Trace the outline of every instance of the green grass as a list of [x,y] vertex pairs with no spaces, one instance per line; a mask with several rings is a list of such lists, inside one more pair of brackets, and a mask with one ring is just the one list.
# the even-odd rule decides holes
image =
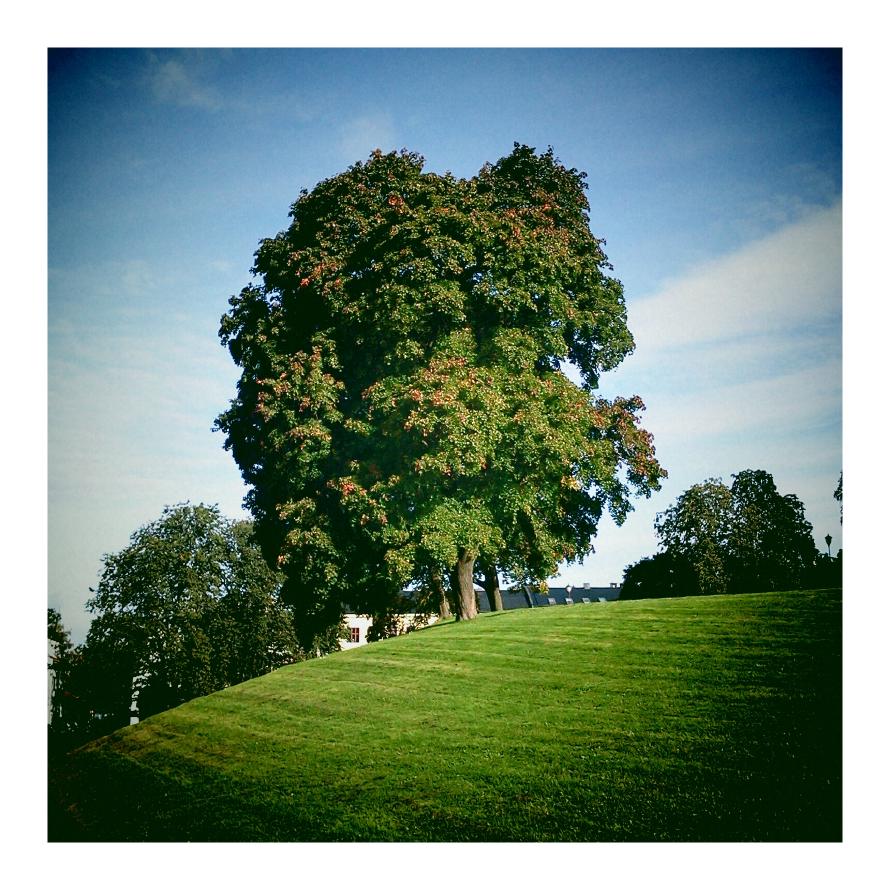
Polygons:
[[837,590],[578,605],[484,615],[474,622],[446,625],[293,666],[168,711],[81,748],[50,771],[50,840],[622,841],[839,841],[841,837],[841,596]]

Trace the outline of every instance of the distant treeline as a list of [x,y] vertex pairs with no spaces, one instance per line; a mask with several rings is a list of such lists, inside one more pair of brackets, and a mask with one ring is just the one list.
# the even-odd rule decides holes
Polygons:
[[[795,494],[779,494],[771,474],[762,470],[746,470],[734,475],[731,487],[714,477],[691,487],[667,510],[657,515],[655,526],[661,551],[625,568],[621,599],[633,599],[842,586],[842,550],[834,558],[817,550],[802,502]],[[833,496],[840,502],[842,495],[841,480]]]

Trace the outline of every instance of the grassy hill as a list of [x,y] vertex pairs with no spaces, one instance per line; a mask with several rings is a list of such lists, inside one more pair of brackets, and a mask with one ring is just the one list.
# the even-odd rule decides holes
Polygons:
[[634,841],[841,840],[841,598],[838,590],[577,605],[485,615],[472,623],[448,624],[284,669],[166,712],[78,749],[50,772],[50,840],[299,840]]

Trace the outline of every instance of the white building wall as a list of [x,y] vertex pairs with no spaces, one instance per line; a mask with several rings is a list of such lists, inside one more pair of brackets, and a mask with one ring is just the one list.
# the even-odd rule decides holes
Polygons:
[[[358,641],[352,643],[351,639],[341,640],[340,645],[341,650],[352,649],[367,644],[367,634],[373,622],[371,617],[366,615],[346,614],[344,620],[350,633],[354,630],[358,630]],[[417,615],[413,613],[400,616],[403,631],[416,620]],[[426,622],[427,627],[438,621],[439,615],[431,615]]]

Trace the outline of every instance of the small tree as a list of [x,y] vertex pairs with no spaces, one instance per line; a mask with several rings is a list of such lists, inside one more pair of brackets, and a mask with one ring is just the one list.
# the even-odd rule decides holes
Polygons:
[[180,505],[166,508],[160,519],[135,531],[127,548],[104,558],[104,569],[99,583],[87,605],[94,614],[82,656],[83,685],[88,687],[93,709],[118,724],[125,722],[135,690],[142,717],[260,674],[304,656],[296,642],[291,615],[278,599],[280,578],[270,571],[256,546],[248,523],[233,523],[223,518],[216,507]]
[[684,560],[691,568],[696,586],[696,593],[725,593],[729,587],[729,574],[726,563],[727,546],[731,528],[731,491],[718,479],[712,478],[692,486],[678,498],[677,503],[656,517],[655,528],[661,547],[674,558]]
[[728,562],[734,591],[754,591],[798,588],[815,560],[817,552],[812,535],[812,525],[806,520],[803,503],[794,495],[780,495],[771,474],[761,470],[746,470],[734,475],[731,490],[731,532],[728,539]]

